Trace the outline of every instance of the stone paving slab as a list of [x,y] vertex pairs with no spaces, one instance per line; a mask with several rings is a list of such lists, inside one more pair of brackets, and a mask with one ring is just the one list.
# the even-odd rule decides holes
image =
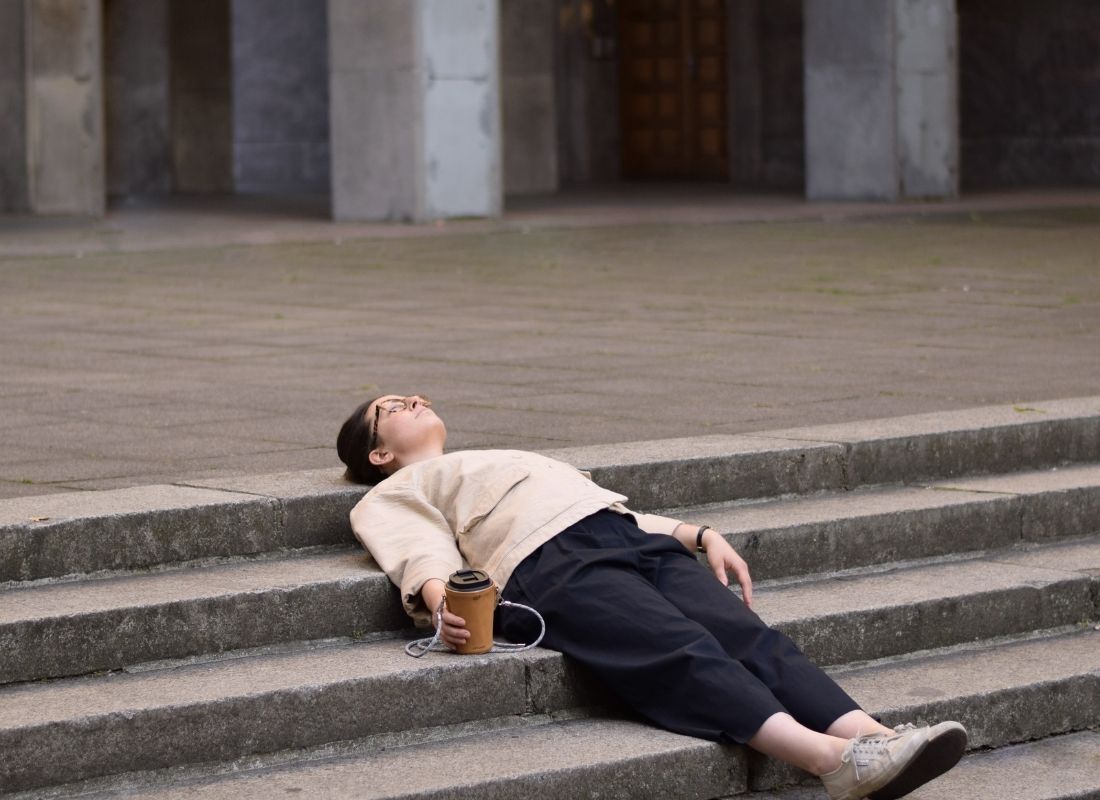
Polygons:
[[[538,449],[724,433],[736,434],[1002,403],[1028,405],[1040,397],[1100,395],[1100,276],[1093,263],[1100,241],[1096,195],[1085,193],[1058,211],[1039,195],[999,196],[980,213],[971,205],[888,207],[832,210],[843,218],[823,222],[821,208],[791,216],[757,197],[719,219],[681,195],[664,204],[665,223],[630,221],[630,200],[592,227],[565,211],[489,228],[450,226],[425,232],[397,226],[350,231],[325,223],[297,243],[285,217],[247,216],[265,235],[233,238],[232,209],[167,213],[129,237],[125,213],[105,223],[120,236],[24,221],[0,226],[0,430],[10,432],[0,453],[0,497],[107,488],[336,466],[333,439],[346,413],[373,392],[420,390],[436,397],[454,448],[504,446]],[[33,238],[38,255],[19,249]]]

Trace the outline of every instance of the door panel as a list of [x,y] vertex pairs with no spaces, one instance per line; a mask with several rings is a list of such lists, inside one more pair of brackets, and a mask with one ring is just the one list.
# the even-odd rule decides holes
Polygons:
[[622,128],[622,173],[625,178],[728,179],[727,133],[726,20],[724,0],[619,0],[620,117]]

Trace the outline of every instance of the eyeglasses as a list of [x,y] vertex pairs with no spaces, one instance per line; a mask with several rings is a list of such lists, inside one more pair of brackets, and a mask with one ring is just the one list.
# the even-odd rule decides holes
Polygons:
[[412,395],[402,399],[395,398],[377,402],[367,453],[373,452],[377,444],[377,431],[381,412],[384,410],[389,414],[408,409],[413,399],[419,400],[420,406],[431,407],[432,403],[425,395]]

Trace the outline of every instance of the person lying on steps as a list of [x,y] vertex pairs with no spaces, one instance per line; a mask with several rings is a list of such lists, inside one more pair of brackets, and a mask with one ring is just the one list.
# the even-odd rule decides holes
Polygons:
[[[963,725],[949,721],[934,726],[887,728],[871,717],[785,635],[767,626],[752,610],[752,583],[748,566],[718,531],[657,515],[636,513],[623,505],[627,497],[597,486],[586,474],[565,463],[533,453],[514,450],[472,450],[444,453],[446,427],[425,396],[384,395],[359,405],[342,426],[336,446],[351,481],[374,485],[349,515],[355,535],[399,589],[404,607],[418,624],[430,624],[435,612],[443,641],[453,648],[468,639],[465,621],[445,608],[444,585],[451,573],[468,566],[486,571],[501,589],[501,598],[537,608],[547,622],[543,644],[572,658],[596,675],[629,707],[648,720],[671,731],[725,743],[741,743],[819,776],[832,800],[899,798],[953,767],[965,752],[967,737]],[[511,641],[530,641],[538,632],[533,618],[508,606],[497,609],[497,627]],[[738,581],[741,598],[727,588],[729,573]],[[708,568],[697,561],[696,550],[704,550]]]

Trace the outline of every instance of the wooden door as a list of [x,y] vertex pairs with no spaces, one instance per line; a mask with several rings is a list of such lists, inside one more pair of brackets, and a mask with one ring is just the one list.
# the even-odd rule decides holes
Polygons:
[[727,132],[726,27],[725,0],[619,0],[618,21],[622,177],[644,179],[729,179]]

